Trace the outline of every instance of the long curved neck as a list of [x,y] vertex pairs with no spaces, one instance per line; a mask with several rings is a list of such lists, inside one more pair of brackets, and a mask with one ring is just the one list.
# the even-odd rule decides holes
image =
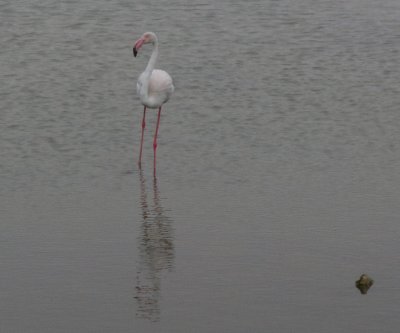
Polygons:
[[152,72],[155,67],[157,61],[158,55],[158,43],[157,38],[154,42],[154,46],[153,51],[147,65],[143,74],[145,75],[144,79],[142,82],[141,94],[143,98],[147,99],[148,95],[149,83]]
[[157,61],[158,55],[158,42],[157,38],[154,42],[154,46],[153,51],[150,58],[145,70],[145,72],[149,72],[150,75],[152,71],[155,67]]

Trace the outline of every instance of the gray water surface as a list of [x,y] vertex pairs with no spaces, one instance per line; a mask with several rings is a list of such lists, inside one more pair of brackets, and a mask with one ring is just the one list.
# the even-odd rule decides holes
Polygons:
[[[399,332],[400,323],[399,253],[400,179],[400,1],[344,0],[191,1],[85,1],[24,0],[11,2],[0,1],[0,219],[0,332],[249,332]],[[148,112],[142,171],[137,166],[142,108],[135,92],[136,80],[145,67],[152,48],[144,46],[137,59],[132,57],[132,44],[145,31],[156,31],[160,42],[159,67],[171,73],[177,90],[163,110],[159,135],[157,178],[152,174],[152,140],[157,112]],[[367,295],[361,295],[353,283],[364,272],[376,281]]]

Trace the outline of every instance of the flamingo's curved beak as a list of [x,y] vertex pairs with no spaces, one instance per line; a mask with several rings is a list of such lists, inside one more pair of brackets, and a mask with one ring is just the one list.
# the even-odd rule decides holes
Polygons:
[[142,45],[143,45],[145,41],[141,38],[135,42],[133,49],[133,56],[136,57],[138,52],[138,51]]

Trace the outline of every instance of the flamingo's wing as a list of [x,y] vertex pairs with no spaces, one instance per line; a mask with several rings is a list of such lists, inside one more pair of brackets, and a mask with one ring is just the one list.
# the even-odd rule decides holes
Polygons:
[[174,90],[172,79],[168,73],[162,70],[154,69],[156,70],[153,70],[150,78],[148,91],[149,95],[154,95],[165,94],[170,95]]

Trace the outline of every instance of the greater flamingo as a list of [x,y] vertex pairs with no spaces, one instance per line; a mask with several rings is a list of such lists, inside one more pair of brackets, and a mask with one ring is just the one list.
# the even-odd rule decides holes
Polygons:
[[158,109],[158,115],[156,128],[153,141],[154,161],[154,174],[156,171],[156,157],[157,141],[162,105],[167,102],[174,91],[174,85],[171,77],[167,72],[158,69],[154,69],[158,56],[158,39],[155,33],[151,32],[145,32],[135,43],[133,49],[133,56],[136,57],[139,50],[144,44],[153,44],[153,51],[144,72],[140,75],[137,84],[137,92],[144,107],[142,122],[142,126],[140,150],[139,160],[138,163],[140,169],[141,163],[144,131],[145,127],[145,117],[147,108]]

